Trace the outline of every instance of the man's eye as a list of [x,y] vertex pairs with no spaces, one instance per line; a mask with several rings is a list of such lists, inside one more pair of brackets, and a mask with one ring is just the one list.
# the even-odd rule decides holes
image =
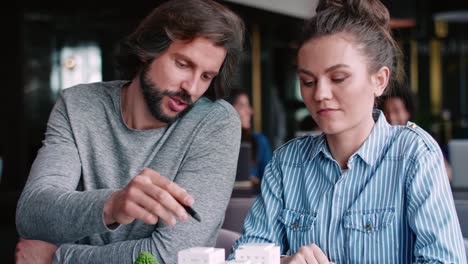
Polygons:
[[213,76],[209,74],[202,74],[202,79],[206,81],[211,81],[213,78]]

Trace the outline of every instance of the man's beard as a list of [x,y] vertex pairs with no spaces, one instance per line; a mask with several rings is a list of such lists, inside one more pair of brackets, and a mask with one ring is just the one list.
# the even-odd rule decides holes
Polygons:
[[[154,118],[164,123],[170,124],[174,122],[178,119],[183,116],[193,107],[193,103],[190,97],[187,93],[183,91],[177,92],[164,91],[148,78],[147,73],[147,68],[140,73],[140,83],[143,95],[147,106]],[[185,109],[173,116],[165,114],[162,108],[162,101],[165,96],[172,96],[181,98],[187,105]]]

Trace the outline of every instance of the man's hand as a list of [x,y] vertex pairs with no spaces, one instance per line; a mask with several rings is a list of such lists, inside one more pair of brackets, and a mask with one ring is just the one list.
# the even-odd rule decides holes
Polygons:
[[104,218],[107,225],[115,223],[128,224],[138,219],[148,224],[156,224],[160,218],[168,225],[176,225],[176,217],[183,221],[187,221],[189,217],[181,203],[188,206],[192,205],[194,201],[187,191],[168,179],[162,176],[156,171],[146,168],[138,175],[133,178],[124,189],[114,192],[106,202],[104,206]]
[[20,239],[16,246],[16,250],[15,259],[16,264],[24,264],[22,263],[31,264],[51,264],[55,253],[57,249],[57,246],[43,241],[37,240],[28,240]]
[[327,257],[323,252],[318,246],[314,244],[309,244],[311,245],[304,246],[299,249],[293,256],[287,257],[281,259],[281,264],[326,264],[330,263],[330,262]]

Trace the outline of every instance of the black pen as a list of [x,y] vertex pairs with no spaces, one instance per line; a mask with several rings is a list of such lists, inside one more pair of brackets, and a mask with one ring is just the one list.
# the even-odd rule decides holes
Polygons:
[[192,208],[190,206],[184,205],[181,204],[185,209],[187,213],[191,215],[193,218],[199,222],[201,222],[201,218],[199,214]]

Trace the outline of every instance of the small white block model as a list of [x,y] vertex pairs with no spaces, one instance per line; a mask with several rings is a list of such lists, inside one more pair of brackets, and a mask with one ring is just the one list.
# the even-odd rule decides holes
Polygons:
[[225,261],[225,254],[224,249],[209,247],[195,247],[193,248],[186,249],[178,252],[178,264],[223,264]]
[[250,260],[252,264],[280,264],[280,248],[272,243],[249,243],[240,246],[235,252],[235,259],[238,261],[246,260]]

